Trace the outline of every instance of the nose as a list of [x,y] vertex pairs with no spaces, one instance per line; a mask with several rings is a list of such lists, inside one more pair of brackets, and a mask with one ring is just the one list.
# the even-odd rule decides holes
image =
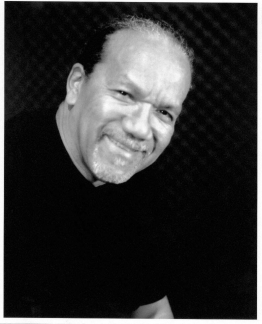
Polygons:
[[142,104],[135,106],[137,107],[132,107],[132,111],[124,117],[122,121],[122,125],[124,130],[125,131],[133,136],[138,139],[143,140],[148,140],[152,138],[152,130],[150,121],[151,113],[151,106],[152,105],[144,103],[146,104]]

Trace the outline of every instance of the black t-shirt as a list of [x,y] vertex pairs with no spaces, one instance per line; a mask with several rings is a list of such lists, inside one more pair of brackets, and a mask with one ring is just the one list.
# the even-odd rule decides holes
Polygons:
[[164,210],[162,192],[156,185],[155,177],[148,171],[140,172],[127,182],[120,185],[107,184],[96,188],[82,176],[72,162],[61,141],[55,120],[55,112],[48,111],[44,113],[24,114],[14,118],[7,123],[5,130],[5,216],[4,239],[5,256],[4,279],[4,316],[12,317],[128,317],[133,310],[142,305],[154,302],[166,296],[166,286],[168,275],[167,241],[162,232],[166,217]]

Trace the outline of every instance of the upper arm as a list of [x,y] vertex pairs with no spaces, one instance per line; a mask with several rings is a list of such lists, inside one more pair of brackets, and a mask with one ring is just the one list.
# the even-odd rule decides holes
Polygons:
[[167,297],[166,295],[165,297],[161,299],[156,302],[149,304],[140,306],[137,310],[133,312],[132,317],[135,318],[169,318],[169,319],[173,318],[173,314]]

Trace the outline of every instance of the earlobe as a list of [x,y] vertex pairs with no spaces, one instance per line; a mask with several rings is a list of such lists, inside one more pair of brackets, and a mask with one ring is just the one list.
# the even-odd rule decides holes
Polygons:
[[65,99],[68,105],[73,105],[75,104],[77,100],[85,77],[85,73],[84,69],[82,65],[78,63],[74,64],[71,70],[67,80],[67,84],[66,91],[67,89],[67,94]]

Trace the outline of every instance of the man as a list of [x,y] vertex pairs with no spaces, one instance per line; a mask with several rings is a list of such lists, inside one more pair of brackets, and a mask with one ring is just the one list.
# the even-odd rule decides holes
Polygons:
[[[88,44],[79,63],[74,64],[67,80],[66,97],[56,113],[56,125],[52,117],[27,117],[19,121],[19,128],[16,121],[6,128],[6,172],[5,269],[5,316],[52,317],[111,317],[172,318],[173,314],[165,293],[167,268],[165,240],[161,235],[161,202],[156,204],[155,197],[161,196],[154,182],[149,191],[143,177],[131,177],[155,162],[169,144],[174,131],[174,126],[191,84],[191,56],[181,40],[173,35],[167,28],[146,19],[128,18],[116,23],[96,34]],[[94,55],[89,55],[94,49],[99,51]]]

